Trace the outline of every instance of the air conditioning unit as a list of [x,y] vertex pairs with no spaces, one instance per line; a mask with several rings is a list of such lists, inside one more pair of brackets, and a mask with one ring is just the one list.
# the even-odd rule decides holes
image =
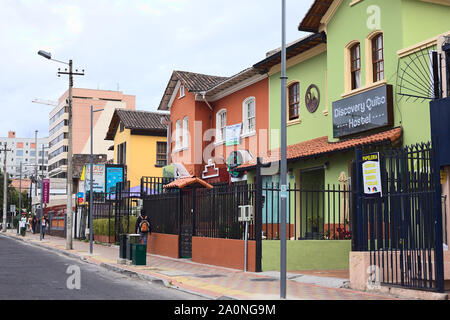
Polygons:
[[248,222],[253,221],[253,207],[250,205],[246,205],[242,206],[239,206],[239,211],[240,213],[238,219],[239,222]]

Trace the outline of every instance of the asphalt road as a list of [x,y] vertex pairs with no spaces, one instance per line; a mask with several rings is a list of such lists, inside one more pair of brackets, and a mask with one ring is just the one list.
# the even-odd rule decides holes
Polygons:
[[168,288],[142,280],[132,278],[109,271],[101,267],[55,253],[45,249],[34,246],[12,239],[0,236],[0,300],[15,300],[19,299],[32,300],[158,300],[204,300],[204,298]]

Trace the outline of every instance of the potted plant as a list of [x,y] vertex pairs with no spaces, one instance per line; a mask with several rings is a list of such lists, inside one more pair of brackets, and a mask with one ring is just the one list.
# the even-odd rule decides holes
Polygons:
[[310,225],[311,227],[311,231],[313,232],[308,232],[307,231],[306,236],[308,239],[312,239],[319,240],[323,238],[323,234],[319,232],[322,221],[322,218],[318,216],[311,216],[313,217],[308,217],[307,220],[308,230]]

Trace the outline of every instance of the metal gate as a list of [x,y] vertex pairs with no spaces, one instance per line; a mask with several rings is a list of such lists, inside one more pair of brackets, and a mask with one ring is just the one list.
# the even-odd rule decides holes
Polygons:
[[358,149],[356,153],[356,180],[355,184],[356,200],[356,251],[370,251],[370,265],[374,267],[375,277],[381,285],[387,285],[435,291],[443,291],[444,282],[443,269],[442,236],[441,193],[439,177],[439,165],[436,165],[436,156],[431,143],[414,145],[410,147],[393,148],[379,152],[379,167],[381,174],[381,195],[371,196],[364,194],[363,187],[362,150]]
[[192,258],[192,238],[194,234],[195,226],[196,199],[196,189],[194,188],[192,189],[188,189],[182,190],[182,206],[180,220],[180,258]]

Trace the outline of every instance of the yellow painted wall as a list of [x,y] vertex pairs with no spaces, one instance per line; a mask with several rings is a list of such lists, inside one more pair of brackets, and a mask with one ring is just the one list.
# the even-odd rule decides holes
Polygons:
[[126,154],[127,178],[130,182],[130,187],[134,187],[140,185],[141,176],[162,177],[163,172],[161,167],[156,167],[156,162],[157,142],[166,142],[166,137],[137,135],[132,135],[129,129],[126,129],[122,132],[117,131],[114,142],[114,163],[117,163],[117,155],[118,145],[126,141]]

